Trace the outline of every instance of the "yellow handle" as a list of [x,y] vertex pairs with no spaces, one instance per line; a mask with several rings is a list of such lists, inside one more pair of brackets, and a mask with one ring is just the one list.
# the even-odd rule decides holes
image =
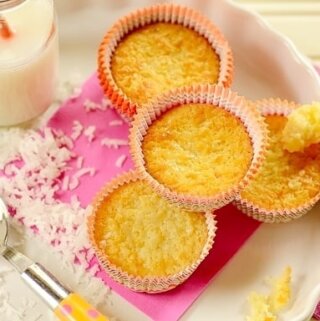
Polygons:
[[72,292],[67,298],[63,300],[58,308],[54,312],[57,317],[60,321],[107,321],[109,320],[89,304],[80,296]]

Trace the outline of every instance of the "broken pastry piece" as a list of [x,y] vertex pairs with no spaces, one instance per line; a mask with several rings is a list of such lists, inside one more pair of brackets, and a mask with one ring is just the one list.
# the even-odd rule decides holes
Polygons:
[[312,145],[320,143],[320,102],[314,102],[309,105],[303,105],[292,112],[288,117],[288,121],[283,131],[283,147],[290,152],[296,152],[303,151]]
[[271,292],[267,295],[261,294],[255,292],[251,293],[248,299],[250,306],[250,315],[246,317],[245,321],[277,321],[279,312],[288,306],[292,294],[291,285],[292,271],[291,267],[288,267],[283,271],[281,276],[276,278],[272,278],[270,283],[271,287]]

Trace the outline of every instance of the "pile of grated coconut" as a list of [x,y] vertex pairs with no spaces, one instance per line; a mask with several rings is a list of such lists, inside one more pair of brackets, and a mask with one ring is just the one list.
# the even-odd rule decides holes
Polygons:
[[[8,205],[12,216],[10,226],[23,232],[23,237],[31,239],[45,247],[46,252],[56,256],[56,260],[66,274],[70,274],[75,282],[72,286],[74,290],[85,296],[90,302],[103,310],[101,303],[106,304],[111,291],[95,275],[102,270],[98,264],[93,265],[89,264],[94,255],[93,251],[89,246],[86,230],[86,215],[90,209],[83,208],[76,197],[72,198],[70,204],[63,203],[56,198],[57,192],[76,188],[80,183],[81,175],[94,175],[96,171],[92,168],[82,168],[83,157],[75,155],[72,150],[74,141],[83,133],[87,137],[89,142],[94,141],[95,128],[92,126],[86,129],[82,128],[80,123],[75,122],[74,126],[73,139],[64,135],[61,131],[57,132],[49,128],[45,128],[41,133],[35,130],[26,130],[14,128],[0,130],[0,194]],[[36,321],[49,320],[39,312],[28,316],[29,311],[38,311],[34,307],[40,303],[27,295],[21,299],[25,302],[18,307],[14,298],[10,297],[9,282],[11,276],[18,277],[17,273],[13,274],[11,268],[3,268],[0,260],[0,314],[3,320],[18,321]],[[103,100],[102,107],[86,102],[84,108],[89,112],[106,108],[107,104]],[[65,173],[70,169],[69,162],[76,159],[78,171],[71,178]],[[75,90],[70,84],[69,93],[80,93],[79,89]],[[125,159],[122,155],[117,164],[120,168],[123,164]],[[120,142],[111,142],[112,147],[118,146],[124,143]],[[113,126],[119,126],[121,122],[109,124]]]

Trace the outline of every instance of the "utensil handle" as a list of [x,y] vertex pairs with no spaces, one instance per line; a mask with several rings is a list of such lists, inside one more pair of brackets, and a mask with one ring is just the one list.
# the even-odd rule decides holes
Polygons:
[[59,321],[108,321],[108,319],[99,312],[93,307],[85,300],[79,295],[75,293],[71,293],[68,297],[66,297],[54,311],[54,312]]

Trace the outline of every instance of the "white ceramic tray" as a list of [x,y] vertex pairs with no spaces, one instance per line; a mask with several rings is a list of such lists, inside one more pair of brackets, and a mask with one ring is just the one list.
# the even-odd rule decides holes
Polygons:
[[[305,321],[309,319],[316,304],[320,297],[320,267],[317,251],[320,247],[320,209],[318,205],[314,210],[300,220],[284,225],[263,225],[214,280],[207,289],[183,317],[183,321],[218,321],[222,320],[243,321],[246,308],[246,297],[251,290],[264,290],[263,281],[267,275],[278,275],[286,265],[293,267],[293,280],[294,286],[293,299],[289,309],[282,316],[281,321]],[[240,93],[252,99],[274,96],[304,102],[320,99],[320,81],[310,63],[298,52],[290,41],[273,30],[257,15],[229,2],[221,0],[191,0],[175,2],[192,6],[202,11],[220,27],[228,39],[235,54],[236,75],[233,88]],[[62,69],[61,77],[68,78],[76,71],[87,76],[96,68],[96,49],[106,29],[120,16],[138,7],[149,5],[157,1],[119,0],[115,1],[91,0],[56,0],[60,13]],[[111,294],[103,308],[104,312],[120,321],[142,321],[148,319],[116,294]],[[49,253],[45,254],[42,246],[35,241],[28,241],[24,250],[35,259],[43,263],[63,281],[73,286],[73,275],[64,272]],[[14,304],[20,304],[18,299],[21,293],[32,295],[15,275],[10,275],[4,282],[10,282],[10,291],[16,298]],[[43,317],[37,321],[54,320],[44,305],[38,304],[35,308],[43,313]],[[24,321],[33,321],[31,313],[23,317]]]

